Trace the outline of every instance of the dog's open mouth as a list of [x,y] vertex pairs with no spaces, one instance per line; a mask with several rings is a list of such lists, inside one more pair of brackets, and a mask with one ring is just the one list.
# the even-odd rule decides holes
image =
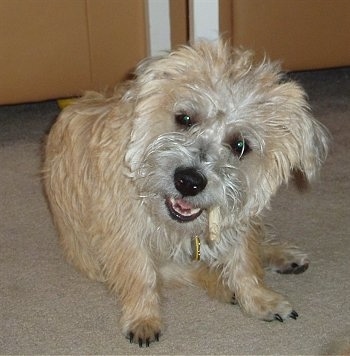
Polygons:
[[186,201],[182,199],[167,198],[165,202],[167,208],[169,212],[170,217],[179,222],[189,222],[195,220],[202,212],[201,208],[197,208],[193,207],[193,205]]

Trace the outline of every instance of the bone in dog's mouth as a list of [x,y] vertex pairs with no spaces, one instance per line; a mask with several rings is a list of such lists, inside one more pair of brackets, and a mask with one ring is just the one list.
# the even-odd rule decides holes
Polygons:
[[199,217],[202,212],[202,209],[194,207],[192,204],[187,201],[183,199],[177,199],[170,197],[165,200],[165,204],[168,210],[170,217],[175,220],[179,222],[189,222],[194,220],[198,217]]

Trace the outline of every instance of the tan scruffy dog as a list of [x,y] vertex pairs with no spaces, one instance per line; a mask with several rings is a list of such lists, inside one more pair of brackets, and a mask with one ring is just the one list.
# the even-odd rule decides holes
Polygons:
[[279,66],[266,60],[255,65],[250,52],[233,50],[218,40],[216,44],[203,41],[191,47],[183,47],[164,56],[144,61],[137,68],[134,79],[122,86],[110,97],[92,92],[63,111],[49,134],[46,147],[44,169],[44,184],[62,244],[69,261],[93,279],[105,282],[118,297],[122,308],[121,326],[123,332],[129,340],[142,346],[159,339],[161,331],[160,300],[162,286],[168,281],[183,282],[204,287],[212,297],[231,303],[237,301],[246,313],[263,320],[277,320],[296,319],[298,315],[286,298],[270,289],[263,283],[264,267],[282,273],[300,273],[307,269],[309,262],[307,256],[295,247],[273,242],[265,235],[261,214],[280,185],[288,181],[294,171],[302,172],[307,179],[313,178],[327,155],[327,132],[310,115],[304,92],[295,82],[287,80],[280,72]]

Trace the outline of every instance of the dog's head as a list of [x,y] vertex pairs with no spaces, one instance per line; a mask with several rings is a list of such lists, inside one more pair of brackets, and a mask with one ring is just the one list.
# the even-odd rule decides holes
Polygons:
[[308,180],[314,177],[327,154],[327,134],[323,127],[311,117],[304,92],[295,82],[289,81],[281,74],[279,65],[266,60],[255,65],[251,52],[232,50],[221,42],[215,43],[201,42],[191,47],[183,47],[162,57],[147,60],[139,65],[135,78],[124,99],[134,106],[134,124],[126,159],[141,196],[149,206],[151,214],[160,221],[194,233],[202,231],[207,224],[209,212],[215,207],[219,207],[222,216],[234,219],[255,215],[268,205],[271,197],[282,183],[288,181],[292,171],[301,171]]

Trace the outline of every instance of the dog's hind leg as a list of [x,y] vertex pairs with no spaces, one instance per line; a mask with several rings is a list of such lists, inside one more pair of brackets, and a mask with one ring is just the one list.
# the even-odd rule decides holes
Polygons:
[[270,270],[274,272],[285,274],[298,274],[306,271],[310,263],[308,256],[297,247],[285,242],[281,242],[270,237],[269,228],[261,223],[255,226],[256,238],[259,242],[261,263],[266,270]]
[[[54,220],[58,231],[59,231],[59,239],[67,260],[79,270],[90,278],[90,279],[102,282],[106,280],[104,279],[101,266],[98,262],[96,257],[93,253],[93,249],[90,244],[90,242],[87,238],[87,232],[78,224],[73,222],[69,222],[69,217],[62,218],[62,214],[57,213]],[[51,208],[55,210],[55,207]]]
[[194,262],[191,266],[186,264],[182,266],[174,263],[170,263],[162,267],[161,271],[163,282],[167,285],[174,286],[189,285],[199,287],[205,290],[210,298],[216,299],[222,302],[227,303],[236,304],[235,294],[224,283],[221,276],[222,269],[220,267],[212,268],[201,262]]
[[200,264],[198,267],[193,270],[192,274],[194,278],[196,284],[205,289],[209,297],[213,298],[225,303],[237,304],[234,292],[230,290],[228,286],[224,282],[221,275],[222,269],[219,267],[214,268],[210,268],[204,264]]
[[304,272],[308,268],[310,261],[308,258],[307,254],[303,253],[298,247],[291,245],[287,243],[280,243],[273,240],[266,240],[261,243],[261,255],[263,264],[266,269],[271,270],[278,273],[287,274],[298,274]]

